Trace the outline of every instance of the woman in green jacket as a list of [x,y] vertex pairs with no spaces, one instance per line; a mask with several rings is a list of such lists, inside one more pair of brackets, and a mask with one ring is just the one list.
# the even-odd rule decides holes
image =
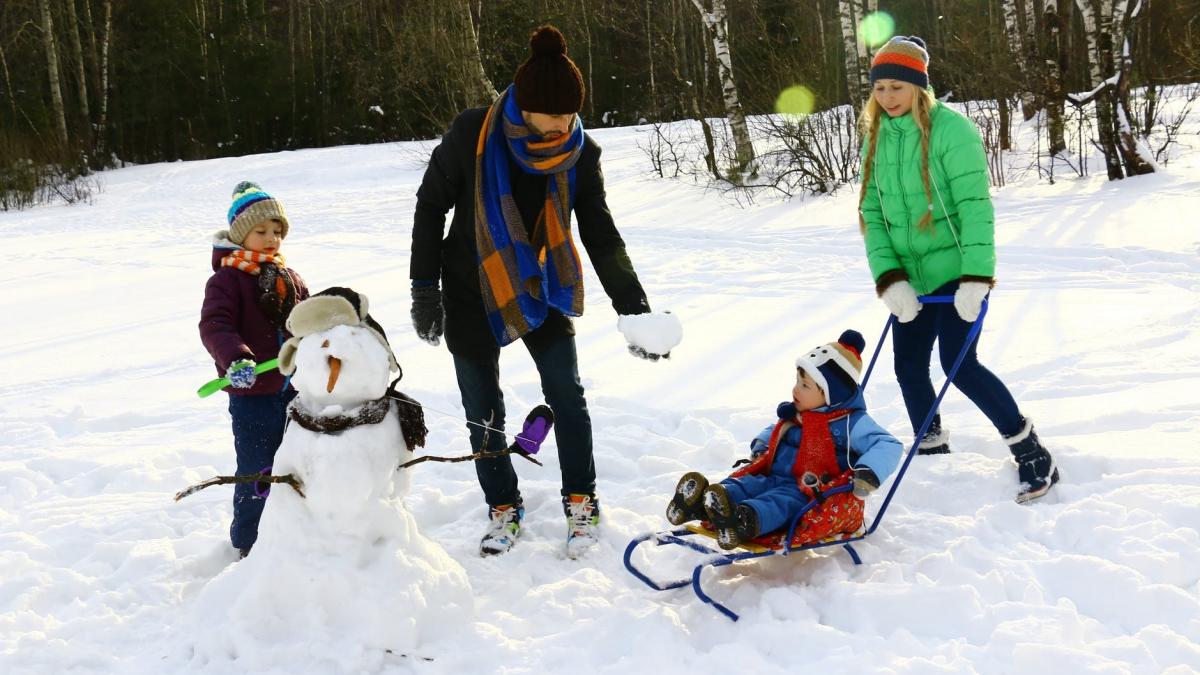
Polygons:
[[[894,37],[876,53],[871,67],[872,96],[864,107],[860,123],[864,136],[860,224],[877,293],[897,319],[893,335],[895,371],[915,434],[936,399],[929,372],[933,345],[936,339],[944,371],[950,369],[994,282],[994,214],[989,192],[987,161],[978,131],[969,118],[935,100],[929,88],[927,69],[929,57],[922,39],[914,37]],[[1009,446],[1018,467],[1021,484],[1016,501],[1023,502],[1042,496],[1060,478],[1054,462],[1005,385],[979,362],[972,343],[953,383],[988,417]],[[920,444],[919,454],[948,453],[948,436],[938,415]],[[954,295],[954,304],[921,304],[917,295]]]

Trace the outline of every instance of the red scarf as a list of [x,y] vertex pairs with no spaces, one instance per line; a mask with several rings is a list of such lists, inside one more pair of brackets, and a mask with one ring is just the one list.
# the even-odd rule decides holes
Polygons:
[[[812,472],[819,478],[821,490],[839,483],[841,472],[830,427],[832,422],[849,415],[851,411],[843,409],[827,412],[806,411],[799,414],[802,429],[800,443],[791,472],[795,476],[802,491],[809,497],[814,496],[801,480],[805,472]],[[757,475],[769,473],[780,440],[784,432],[795,423],[791,420],[780,420],[772,432],[767,450],[757,460],[733,473],[732,477],[747,475]]]

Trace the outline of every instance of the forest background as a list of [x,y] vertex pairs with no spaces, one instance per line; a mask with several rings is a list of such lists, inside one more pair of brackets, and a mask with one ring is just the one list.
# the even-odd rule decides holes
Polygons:
[[[1197,87],[1168,87],[1200,80],[1200,0],[889,0],[676,0],[3,0],[0,4],[0,209],[89,197],[88,173],[123,164],[211,158],[303,148],[437,137],[461,109],[488,104],[527,55],[527,35],[546,22],[562,28],[589,90],[582,115],[587,128],[647,124],[659,131],[645,148],[658,174],[688,172],[678,148],[699,145],[711,180],[825,193],[857,177],[855,117],[866,95],[870,51],[892,33],[923,36],[932,52],[931,77],[939,97],[955,101],[991,101],[978,120],[992,154],[1007,147],[1014,115],[1045,117],[1045,153],[1052,179],[1056,158],[1081,175],[1092,146],[1101,149],[1110,179],[1148,172],[1169,156],[1173,118],[1162,118],[1162,95],[1197,97]],[[664,135],[662,123],[688,119],[702,123],[703,140]],[[753,128],[756,115],[796,111],[812,121],[793,116]]]

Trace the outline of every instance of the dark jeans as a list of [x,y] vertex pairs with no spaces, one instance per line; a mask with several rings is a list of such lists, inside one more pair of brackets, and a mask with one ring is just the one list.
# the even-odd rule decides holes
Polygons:
[[[281,443],[285,426],[287,405],[297,393],[291,388],[284,392],[264,395],[230,395],[229,407],[237,459],[236,475],[256,474],[272,464],[276,451]],[[257,538],[259,521],[265,504],[264,499],[256,496],[253,482],[235,484],[233,502],[233,519],[230,529],[230,536],[233,547],[241,549],[252,547]]]
[[[952,304],[925,304],[914,320],[908,323],[895,322],[893,333],[895,371],[914,433],[919,430],[936,397],[930,374],[930,365],[933,345],[936,338],[943,371],[949,371],[958,355],[972,324],[962,320]],[[1003,437],[1019,433],[1024,428],[1024,422],[1015,400],[1003,383],[978,361],[976,350],[978,339],[970,347],[953,382],[986,416]],[[929,295],[953,295],[959,284],[954,280]]]
[[[525,343],[537,367],[546,401],[555,413],[554,430],[561,470],[562,496],[573,493],[593,494],[595,490],[595,470],[590,417],[578,373],[577,355],[573,336],[565,335],[546,344],[533,345]],[[453,354],[458,383],[467,420],[503,430],[505,426],[505,407],[499,382],[498,347],[489,357],[470,357]],[[487,503],[492,506],[515,503],[519,498],[518,480],[509,454],[493,458],[477,460],[475,466]],[[503,433],[488,432],[486,451],[498,451],[508,447]],[[472,449],[482,449],[484,429],[468,423]]]

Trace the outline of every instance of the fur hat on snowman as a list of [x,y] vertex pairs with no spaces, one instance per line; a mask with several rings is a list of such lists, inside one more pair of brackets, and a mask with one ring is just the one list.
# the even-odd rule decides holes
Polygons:
[[390,370],[400,372],[400,368],[381,325],[370,316],[367,296],[345,287],[331,287],[316,294],[296,305],[286,321],[286,328],[293,336],[282,345],[279,355],[279,371],[285,375],[290,375],[296,370],[295,357],[300,342],[304,337],[325,331],[340,325],[361,327],[373,335],[386,350],[388,355]]

